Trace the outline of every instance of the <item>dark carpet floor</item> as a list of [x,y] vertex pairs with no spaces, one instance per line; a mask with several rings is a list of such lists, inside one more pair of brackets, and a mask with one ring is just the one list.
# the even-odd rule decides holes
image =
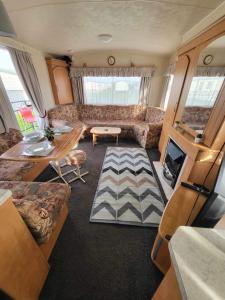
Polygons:
[[[90,140],[84,140],[80,142],[79,148],[86,151],[88,159],[85,167],[89,170],[90,174],[86,177],[87,185],[80,182],[74,182],[72,186],[72,192],[69,207],[69,215],[65,223],[57,242],[50,259],[51,268],[45,285],[42,291],[40,299],[77,300],[149,300],[154,293],[162,278],[162,275],[150,260],[150,252],[156,235],[157,229],[153,228],[110,224],[104,224],[90,223],[89,220],[92,204],[97,186],[102,164],[107,146],[115,146],[114,142],[109,140],[100,142],[93,150]],[[36,181],[44,181],[52,177],[54,173],[49,166]],[[120,141],[119,146],[126,147],[139,147],[136,142]],[[153,160],[158,160],[159,154],[157,150],[153,149],[149,153]]]

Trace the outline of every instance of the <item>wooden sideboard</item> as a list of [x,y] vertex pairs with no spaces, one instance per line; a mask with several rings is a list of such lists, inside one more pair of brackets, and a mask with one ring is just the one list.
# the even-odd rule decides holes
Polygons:
[[46,59],[51,83],[55,102],[57,104],[67,104],[72,103],[74,102],[71,83],[69,76],[69,73],[68,66],[65,61],[57,59],[49,58]]

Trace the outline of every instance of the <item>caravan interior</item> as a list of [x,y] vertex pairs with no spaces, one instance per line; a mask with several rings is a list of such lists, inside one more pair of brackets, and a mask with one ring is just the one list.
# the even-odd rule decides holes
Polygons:
[[152,0],[93,0],[73,1],[45,0],[1,0],[0,6],[0,299],[31,300],[39,299],[82,300],[134,300],[225,299],[225,153],[225,2],[221,0]]

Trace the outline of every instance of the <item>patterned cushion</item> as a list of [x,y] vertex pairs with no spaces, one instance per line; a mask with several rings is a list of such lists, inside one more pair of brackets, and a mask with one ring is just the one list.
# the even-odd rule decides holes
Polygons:
[[90,105],[78,105],[79,116],[81,120],[100,120],[98,121],[107,120],[126,120],[143,121],[145,118],[146,111],[146,107],[141,105],[132,105],[126,106],[108,105],[100,106]]
[[0,134],[0,155],[16,144],[22,140],[22,135],[19,130],[10,128],[8,133],[6,133]]
[[13,201],[24,221],[28,227],[36,241],[40,244],[44,243],[48,241],[57,223],[58,218],[62,208],[67,201],[70,194],[70,187],[64,184],[54,183],[23,182],[11,181],[0,181],[0,189],[8,189],[12,191]]
[[165,112],[160,108],[154,107],[148,107],[147,110],[145,120],[146,121],[150,123],[158,122],[162,122],[164,117]]
[[3,180],[9,181],[18,180],[22,180],[24,174],[34,166],[34,163],[23,162],[19,162],[6,160],[0,160],[0,181]]
[[82,166],[82,165],[86,160],[86,153],[82,150],[73,150],[66,156],[65,160],[68,165],[71,165]]
[[59,105],[55,107],[48,111],[48,118],[51,126],[52,119],[53,120],[64,120],[69,122],[70,123],[74,122],[74,121],[78,120],[78,115],[77,106],[74,104],[67,104],[65,105]]

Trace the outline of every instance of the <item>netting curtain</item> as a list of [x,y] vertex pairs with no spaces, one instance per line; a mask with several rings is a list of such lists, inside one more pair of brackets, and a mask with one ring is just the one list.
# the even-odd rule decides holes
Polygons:
[[84,97],[83,82],[82,78],[85,77],[142,77],[141,81],[139,95],[139,104],[147,104],[151,86],[151,79],[154,75],[155,67],[113,67],[91,68],[89,67],[85,68],[81,68],[71,67],[70,71],[70,75],[72,83],[73,91],[77,103],[82,104],[84,103]]

